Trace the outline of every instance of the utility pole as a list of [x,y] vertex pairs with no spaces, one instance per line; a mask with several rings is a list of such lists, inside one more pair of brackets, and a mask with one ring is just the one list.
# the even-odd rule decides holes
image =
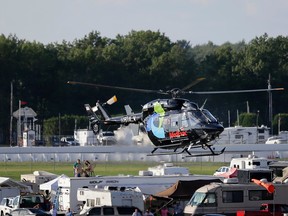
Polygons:
[[11,82],[11,89],[10,104],[10,131],[9,129],[10,134],[10,138],[9,143],[10,143],[10,147],[12,147],[13,143],[13,82]]
[[269,110],[269,123],[270,127],[271,135],[273,135],[273,123],[272,125],[273,119],[272,103],[272,98],[271,83],[270,81],[271,77],[269,73],[268,86],[268,94]]
[[19,105],[18,114],[18,122],[17,129],[18,127],[17,132],[17,139],[18,147],[21,147],[22,145],[22,140],[21,142],[22,138],[21,140],[22,137],[21,132],[22,134],[21,123],[21,100],[19,100],[19,102],[18,107]]

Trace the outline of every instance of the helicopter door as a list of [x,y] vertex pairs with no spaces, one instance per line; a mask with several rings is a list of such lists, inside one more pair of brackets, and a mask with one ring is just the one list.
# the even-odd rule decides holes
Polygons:
[[181,114],[175,114],[171,115],[171,121],[169,133],[169,138],[172,139],[180,141],[181,140],[186,140],[188,135],[186,131],[188,126],[189,126],[186,116],[180,113]]

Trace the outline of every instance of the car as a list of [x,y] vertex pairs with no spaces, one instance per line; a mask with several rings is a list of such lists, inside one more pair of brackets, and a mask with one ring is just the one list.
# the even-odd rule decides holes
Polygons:
[[51,214],[47,213],[44,211],[40,209],[34,208],[17,208],[19,209],[15,209],[11,211],[9,215],[12,216],[51,216]]
[[275,136],[268,138],[266,142],[264,143],[267,144],[286,144],[288,143],[287,139],[284,138],[280,136]]
[[116,140],[115,135],[113,131],[101,131],[97,136],[97,138],[100,144],[103,145],[111,145],[116,144]]
[[112,215],[110,216],[116,215],[127,216],[131,216],[135,210],[136,208],[141,214],[141,211],[137,208],[132,206],[103,206],[99,207],[93,207],[88,210],[88,211],[83,214],[79,214],[83,216],[85,215],[88,216],[101,215],[99,216],[106,215]]
[[58,136],[52,136],[50,140],[52,146],[57,147],[61,145],[61,144],[60,140]]
[[230,169],[230,167],[224,166],[221,167],[215,171],[216,172],[212,175],[215,176],[221,175],[229,171]]
[[64,146],[77,146],[81,145],[73,138],[75,137],[62,137],[61,140],[61,145]]
[[46,144],[44,140],[35,140],[35,146],[45,146]]

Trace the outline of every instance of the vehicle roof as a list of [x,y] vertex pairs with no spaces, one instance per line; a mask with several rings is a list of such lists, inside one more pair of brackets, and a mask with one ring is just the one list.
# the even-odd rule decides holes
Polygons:
[[[254,188],[261,189],[265,190],[265,188],[260,186],[253,183],[233,184],[221,183],[213,182],[211,183],[206,185],[196,190],[196,192],[202,192],[206,193],[209,192],[213,192],[217,190],[218,188],[225,189],[233,189],[238,190],[236,189],[242,190],[244,188]],[[280,185],[282,184],[277,184],[277,186]]]

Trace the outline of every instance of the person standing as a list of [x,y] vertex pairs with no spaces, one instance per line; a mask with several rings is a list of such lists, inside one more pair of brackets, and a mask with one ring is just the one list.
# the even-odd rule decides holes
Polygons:
[[169,212],[166,206],[162,208],[161,211],[161,216],[168,216]]
[[73,214],[70,209],[71,208],[68,208],[66,213],[64,214],[67,216],[73,216]]
[[132,215],[133,216],[141,216],[141,215],[140,211],[136,208]]
[[147,209],[144,214],[144,216],[154,216],[154,214],[149,210],[151,209]]
[[77,177],[81,177],[83,170],[83,169],[80,159],[76,159],[78,160],[74,163],[73,167],[74,171],[74,176]]
[[93,165],[87,160],[85,162],[85,166],[86,166],[84,170],[85,176],[88,177],[93,175],[94,171]]

